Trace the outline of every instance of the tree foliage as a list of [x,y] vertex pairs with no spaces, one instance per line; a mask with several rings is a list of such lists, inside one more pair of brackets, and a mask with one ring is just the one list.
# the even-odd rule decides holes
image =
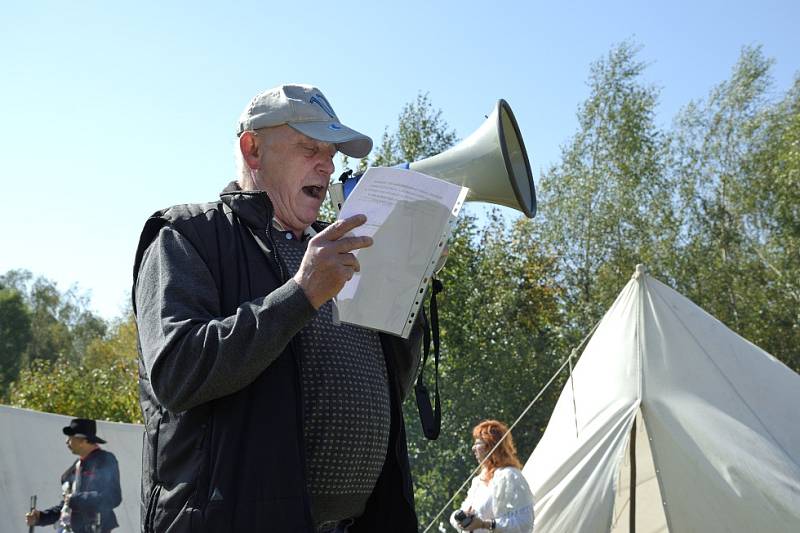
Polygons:
[[114,325],[108,338],[95,338],[88,345],[86,354],[80,362],[69,361],[64,355],[55,360],[38,359],[20,373],[19,379],[11,386],[9,397],[11,405],[48,412],[67,414],[72,416],[124,422],[141,422],[137,383],[138,373],[134,320],[131,313],[127,319]]
[[70,362],[78,362],[90,342],[95,338],[105,334],[107,326],[104,320],[88,308],[89,300],[88,296],[80,292],[77,287],[72,287],[62,293],[54,282],[41,276],[34,278],[32,272],[21,270],[12,270],[0,277],[0,284],[16,291],[22,296],[30,318],[30,337],[24,351],[20,354],[22,362],[31,362],[37,360],[53,361],[60,359]]
[[4,398],[7,387],[17,378],[22,362],[22,355],[31,339],[31,321],[30,314],[19,291],[12,288],[0,288],[0,398]]
[[457,134],[451,130],[442,116],[441,110],[434,109],[428,94],[419,93],[415,101],[405,105],[398,117],[397,131],[390,134],[388,128],[384,132],[381,142],[377,147],[372,160],[372,166],[392,166],[406,162],[412,162],[438,154],[453,146],[457,140]]
[[[405,404],[406,421],[419,517],[424,524],[431,520],[476,466],[470,450],[472,426],[487,418],[501,419],[511,424],[548,380],[564,359],[560,333],[561,327],[558,299],[562,290],[553,277],[554,259],[543,254],[532,220],[520,220],[510,226],[495,211],[486,225],[479,226],[475,218],[462,216],[451,240],[450,259],[441,274],[444,290],[440,296],[442,359],[440,368],[443,421],[441,434],[437,441],[426,441],[422,434],[415,405],[412,400]],[[527,457],[542,433],[554,404],[558,388],[555,384],[514,431],[521,458]],[[426,372],[427,385],[431,388],[433,372],[430,364]]]
[[35,278],[30,272],[13,269],[0,277],[0,369],[2,373],[4,398],[12,405],[43,411],[110,420],[132,422],[140,419],[137,390],[136,333],[132,313],[111,325],[88,309],[88,297],[80,293],[76,286],[60,293],[55,283],[42,277]]
[[798,208],[800,181],[798,177],[798,83],[778,103],[771,100],[771,60],[765,58],[759,47],[745,47],[728,80],[715,87],[706,100],[689,104],[677,118],[671,150],[672,167],[681,217],[681,233],[673,256],[675,287],[740,334],[782,359],[796,370],[800,369],[800,355],[797,350],[800,340],[800,259],[797,236],[800,218]]
[[555,268],[565,288],[564,307],[575,341],[593,326],[633,272],[636,263],[645,263],[658,273],[663,273],[662,265],[670,252],[665,244],[674,239],[675,225],[671,208],[671,191],[664,173],[665,139],[653,122],[658,94],[656,89],[643,83],[641,77],[646,65],[636,59],[638,47],[630,43],[623,43],[592,65],[589,79],[590,97],[580,106],[578,114],[579,130],[562,150],[562,161],[548,170],[540,181],[540,222],[546,246],[559,260]]

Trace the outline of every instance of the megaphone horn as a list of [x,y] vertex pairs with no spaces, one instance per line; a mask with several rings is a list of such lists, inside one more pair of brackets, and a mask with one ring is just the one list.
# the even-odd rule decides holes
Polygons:
[[[530,164],[517,123],[508,103],[501,98],[492,113],[476,131],[455,146],[441,153],[419,161],[399,165],[470,189],[467,201],[487,202],[512,208],[520,211],[531,219],[536,213],[536,197]],[[342,175],[342,183],[334,183],[329,190],[334,205],[338,209],[358,179],[349,177],[349,172]]]
[[471,188],[466,200],[487,202],[512,208],[520,211],[531,219],[536,213],[536,197],[530,164],[516,120],[508,103],[501,98],[497,103],[492,113],[476,131],[455,146],[439,154],[409,164],[408,168],[457,184]]

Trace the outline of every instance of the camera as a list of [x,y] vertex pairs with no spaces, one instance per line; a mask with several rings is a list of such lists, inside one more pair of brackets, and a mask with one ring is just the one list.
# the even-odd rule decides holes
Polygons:
[[473,519],[475,515],[467,515],[465,511],[460,509],[454,514],[454,518],[459,524],[463,528],[469,526]]

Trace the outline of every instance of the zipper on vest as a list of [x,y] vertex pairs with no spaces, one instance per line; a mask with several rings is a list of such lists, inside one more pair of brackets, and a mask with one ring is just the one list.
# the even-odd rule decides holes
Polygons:
[[[309,523],[313,523],[313,519],[311,513],[310,494],[308,492],[308,478],[306,461],[305,444],[304,423],[305,415],[303,402],[302,381],[302,365],[299,347],[297,344],[297,339],[294,337],[289,341],[288,348],[292,353],[292,358],[295,364],[297,392],[295,403],[298,417],[297,432],[298,443],[301,448],[300,452],[301,466],[303,470],[304,487],[303,496],[306,519]],[[278,266],[281,284],[289,280],[285,265],[276,246],[272,233],[272,226],[271,221],[267,224],[266,233],[266,237],[271,249],[274,254],[274,259]]]
[[[292,358],[295,364],[297,393],[295,400],[296,409],[299,423],[297,425],[297,436],[298,442],[301,448],[300,452],[301,468],[303,469],[304,489],[303,494],[306,517],[309,522],[313,521],[310,509],[310,496],[308,492],[308,477],[306,461],[304,425],[305,413],[303,402],[302,381],[302,365],[299,347],[295,336],[289,342],[288,348],[292,353]],[[285,265],[281,257],[272,235],[272,223],[268,224],[266,233],[268,241],[275,255],[275,260],[279,268],[282,283],[285,283],[288,279]]]

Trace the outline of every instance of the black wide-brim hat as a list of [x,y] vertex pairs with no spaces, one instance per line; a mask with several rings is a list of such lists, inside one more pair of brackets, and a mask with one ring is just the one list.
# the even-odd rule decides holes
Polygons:
[[70,425],[63,428],[62,430],[65,435],[85,438],[89,443],[106,443],[106,441],[96,435],[96,424],[95,420],[89,419],[82,419],[81,418],[71,420]]

